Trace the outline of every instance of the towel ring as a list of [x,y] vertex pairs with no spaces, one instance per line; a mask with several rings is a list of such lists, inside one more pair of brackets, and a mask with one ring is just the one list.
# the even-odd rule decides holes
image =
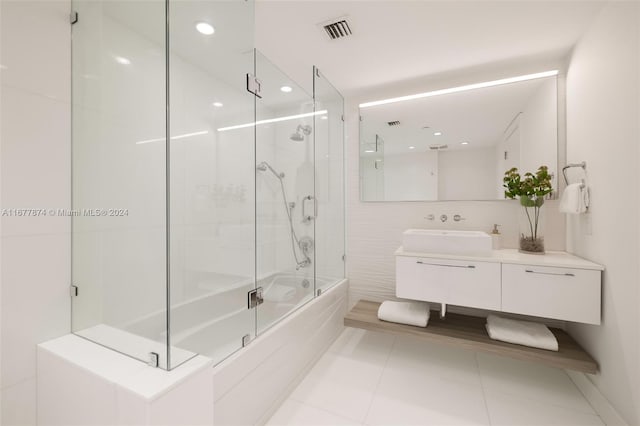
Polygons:
[[[565,181],[566,184],[569,185],[569,181],[566,172],[567,169],[577,167],[582,168],[586,176],[586,162],[584,161],[580,163],[570,163],[563,167],[562,171]],[[585,186],[585,179],[582,179],[582,180],[581,184],[584,189]]]

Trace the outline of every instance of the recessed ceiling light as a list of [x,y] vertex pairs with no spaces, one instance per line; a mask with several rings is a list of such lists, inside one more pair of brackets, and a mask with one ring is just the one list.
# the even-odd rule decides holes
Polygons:
[[441,136],[442,134],[442,132],[434,132],[434,136]]
[[415,149],[415,146],[409,146],[408,148],[411,150]]
[[115,56],[114,58],[117,63],[125,65],[130,65],[131,63],[131,61],[127,58],[119,56]]
[[205,35],[210,35],[214,34],[215,30],[214,28],[211,24],[204,22],[197,22],[196,27],[197,31]]
[[285,85],[280,88],[281,91],[285,93],[289,93],[292,92],[293,89],[289,86],[287,86]]
[[327,120],[329,118],[325,115],[320,117],[320,118],[324,120]]
[[466,141],[465,142],[461,142],[461,145],[467,145],[470,143]]
[[219,102],[215,102],[214,101],[213,106],[218,108],[223,107],[223,103]]
[[373,153],[376,151],[372,150],[365,150],[365,153]]

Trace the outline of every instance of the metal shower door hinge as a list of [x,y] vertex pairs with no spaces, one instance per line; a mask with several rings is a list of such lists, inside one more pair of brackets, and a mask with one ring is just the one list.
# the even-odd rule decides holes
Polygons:
[[149,358],[147,363],[149,366],[157,368],[159,365],[159,357],[158,353],[152,352],[149,353]]
[[79,17],[78,16],[78,12],[75,12],[75,11],[70,14],[70,24],[72,25],[78,22]]
[[261,82],[254,75],[247,73],[246,76],[247,87],[247,91],[253,94],[258,98],[262,98],[261,94]]
[[251,336],[248,334],[247,334],[242,337],[242,347],[243,347],[247,346],[250,342],[251,340]]
[[263,298],[263,291],[262,287],[259,287],[255,289],[248,292],[248,309],[250,309],[254,308],[263,303],[264,299]]
[[70,293],[72,297],[77,297],[78,295],[78,287],[74,285],[71,285],[70,288]]

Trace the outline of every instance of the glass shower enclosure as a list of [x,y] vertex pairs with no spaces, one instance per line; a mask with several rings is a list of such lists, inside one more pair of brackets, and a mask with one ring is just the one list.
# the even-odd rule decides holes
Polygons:
[[317,68],[313,69],[313,94],[303,89],[254,48],[254,4],[250,1],[93,1],[73,0],[72,53],[72,296],[72,329],[75,334],[160,368],[172,369],[198,354],[222,360],[344,278],[344,198],[343,99]]

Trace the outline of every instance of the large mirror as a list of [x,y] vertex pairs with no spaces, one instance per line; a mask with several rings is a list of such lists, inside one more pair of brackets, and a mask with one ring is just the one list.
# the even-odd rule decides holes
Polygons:
[[557,190],[557,77],[551,76],[466,90],[457,89],[434,92],[425,97],[375,105],[361,104],[360,153],[360,192],[362,201],[432,201],[455,200],[493,200],[504,199],[502,180],[505,171],[515,166],[522,172],[535,172],[540,165],[547,165],[554,178],[554,184]]

